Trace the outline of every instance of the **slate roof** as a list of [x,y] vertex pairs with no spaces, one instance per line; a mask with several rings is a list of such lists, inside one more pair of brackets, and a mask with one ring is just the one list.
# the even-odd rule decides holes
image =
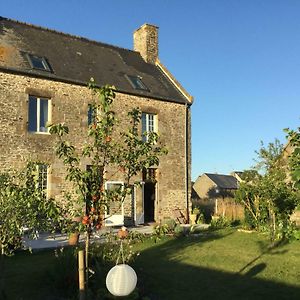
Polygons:
[[[0,17],[0,70],[28,74],[35,76],[85,85],[92,76],[98,85],[110,84],[115,86],[117,91],[137,95],[180,103],[187,103],[187,99],[183,95],[156,65],[146,63],[138,52],[67,34]],[[25,54],[28,53],[46,58],[54,72],[41,71],[32,69]],[[125,74],[135,76],[140,76],[143,82],[149,90],[135,90],[125,76]]]
[[215,174],[205,173],[205,175],[209,177],[217,186],[223,189],[238,189],[238,183],[237,179],[233,176],[229,175],[225,175]]

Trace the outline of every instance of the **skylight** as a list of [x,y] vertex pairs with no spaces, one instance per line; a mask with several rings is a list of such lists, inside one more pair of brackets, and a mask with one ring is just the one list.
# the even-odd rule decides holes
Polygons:
[[128,75],[126,75],[126,77],[129,81],[134,89],[143,90],[149,91],[147,90],[149,90],[146,86],[142,81],[140,77],[136,76]]
[[51,72],[50,66],[47,61],[45,57],[42,57],[30,54],[27,54],[27,57],[30,64],[33,69],[42,70],[46,71]]

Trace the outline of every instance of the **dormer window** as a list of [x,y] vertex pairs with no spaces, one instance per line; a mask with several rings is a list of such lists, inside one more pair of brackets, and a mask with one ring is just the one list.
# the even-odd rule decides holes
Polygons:
[[42,57],[30,54],[27,54],[27,57],[30,64],[33,69],[42,70],[46,71],[51,72],[51,70],[50,66],[47,61],[45,57]]
[[144,90],[149,91],[149,90],[146,86],[142,81],[140,77],[139,76],[125,75],[128,80],[134,89],[140,90]]

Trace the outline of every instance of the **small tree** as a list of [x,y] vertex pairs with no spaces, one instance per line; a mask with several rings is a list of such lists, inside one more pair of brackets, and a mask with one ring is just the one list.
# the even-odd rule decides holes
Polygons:
[[270,232],[272,241],[278,238],[283,238],[287,237],[290,224],[290,216],[297,204],[298,199],[288,179],[289,174],[285,162],[282,158],[282,151],[283,147],[277,139],[274,143],[270,143],[266,148],[262,144],[262,148],[257,152],[258,158],[256,169],[261,171],[261,174],[252,172],[247,175],[254,175],[249,177],[241,184],[239,189],[236,193],[236,199],[243,203],[248,214],[252,226],[259,230],[268,228]]
[[59,228],[63,220],[61,208],[55,203],[53,199],[46,199],[45,195],[38,185],[36,163],[30,161],[21,172],[13,171],[6,173],[0,175],[0,246],[2,255],[7,255],[22,247],[22,240],[24,233],[24,229],[27,228],[32,236],[36,235],[39,231],[53,231]]
[[286,130],[284,131],[288,133],[288,137],[289,143],[292,148],[292,152],[289,157],[289,164],[292,182],[294,183],[294,188],[299,194],[300,186],[300,128],[299,126],[297,130],[284,129]]
[[[112,105],[115,98],[115,93],[112,86],[97,87],[93,81],[90,81],[89,87],[93,94],[97,96],[97,102],[92,105],[92,122],[87,131],[87,137],[88,141],[81,150],[77,148],[65,139],[69,132],[69,128],[64,124],[50,125],[50,133],[55,134],[58,138],[56,153],[63,162],[66,167],[67,174],[66,178],[73,183],[80,201],[85,207],[85,214],[82,221],[85,226],[86,236],[86,261],[88,261],[88,252],[89,238],[92,228],[101,228],[104,218],[104,212],[110,207],[111,203],[119,203],[120,207],[126,197],[132,193],[133,186],[137,184],[133,180],[134,176],[138,175],[142,170],[159,164],[159,156],[168,153],[166,149],[158,144],[158,134],[154,132],[143,133],[145,138],[144,139],[139,129],[142,113],[137,107],[128,112],[128,128],[124,130],[124,124],[117,126],[119,122],[116,117],[115,113],[112,109]],[[109,174],[108,171],[115,176],[124,178],[124,186],[112,191],[105,190],[105,183],[108,179]],[[82,162],[88,159],[90,162],[90,168],[85,169]]]

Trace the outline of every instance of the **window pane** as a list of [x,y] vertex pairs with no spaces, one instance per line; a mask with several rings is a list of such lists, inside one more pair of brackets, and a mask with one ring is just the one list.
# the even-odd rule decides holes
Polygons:
[[143,138],[142,136],[143,141],[147,141],[148,139],[147,134],[144,133],[155,132],[155,115],[153,114],[142,113],[142,128]]
[[135,76],[133,76],[127,75],[127,77],[131,83],[132,85],[135,89],[144,90],[148,90],[148,89],[139,77]]
[[152,114],[148,114],[148,130],[149,132],[153,132],[154,130],[154,115]]
[[147,140],[147,136],[145,134],[147,131],[147,115],[146,113],[142,113],[142,140],[145,141]]
[[48,166],[44,164],[39,164],[37,165],[38,173],[38,179],[37,186],[40,191],[46,192],[47,190],[47,176]]
[[30,56],[31,61],[34,68],[42,69],[46,69],[44,63],[43,65],[43,61],[42,58],[34,56]]
[[29,57],[31,64],[34,69],[38,69],[43,70],[50,71],[50,69],[47,63],[43,57],[33,56],[35,55],[29,55]]
[[28,119],[28,131],[36,132],[37,130],[37,98],[32,96],[29,97],[29,102]]
[[48,131],[46,125],[46,124],[48,121],[48,100],[46,99],[40,99],[40,118],[39,131],[42,132],[46,132]]
[[88,106],[88,125],[93,125],[91,124],[95,123],[95,119],[94,110],[93,106],[90,104]]

